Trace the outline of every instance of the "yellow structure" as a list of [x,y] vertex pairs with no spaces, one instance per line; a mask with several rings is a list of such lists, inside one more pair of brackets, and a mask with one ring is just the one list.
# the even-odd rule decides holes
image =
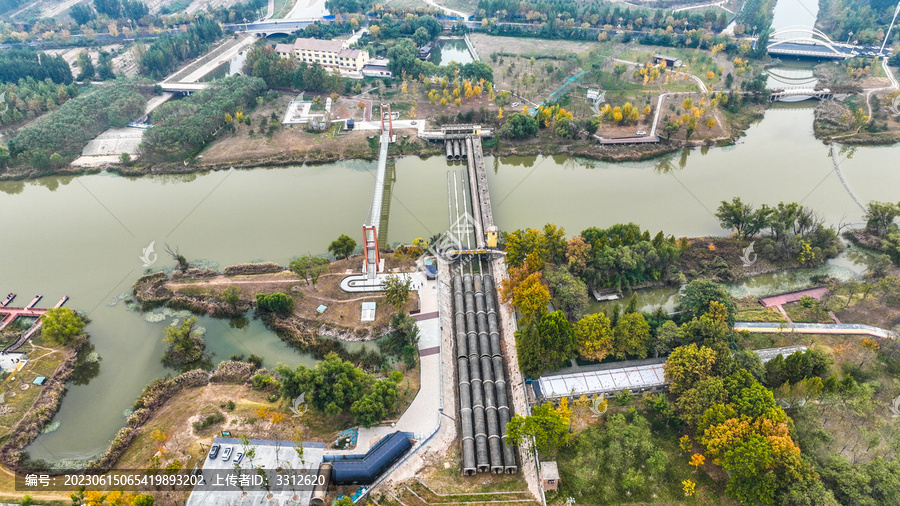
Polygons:
[[486,244],[488,248],[497,248],[498,240],[498,234],[499,236],[498,230],[496,226],[489,226],[486,232]]

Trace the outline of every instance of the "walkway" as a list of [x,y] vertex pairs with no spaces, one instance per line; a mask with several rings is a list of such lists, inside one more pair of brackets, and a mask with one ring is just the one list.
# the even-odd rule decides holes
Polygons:
[[385,436],[397,430],[414,434],[417,439],[421,440],[432,434],[439,425],[441,402],[441,381],[442,377],[441,354],[431,351],[436,347],[441,348],[441,327],[438,312],[437,280],[425,280],[424,273],[413,273],[418,287],[421,314],[425,316],[432,314],[431,318],[417,320],[416,324],[419,330],[419,340],[418,347],[420,351],[419,367],[420,373],[420,388],[414,400],[398,421],[392,424],[368,428],[360,428],[357,446],[351,450],[326,450],[325,454],[363,454],[369,450],[373,444]]
[[449,16],[454,17],[460,17],[464,19],[468,19],[469,15],[460,11],[457,11],[438,4],[433,0],[424,0],[426,4],[442,11]]
[[735,332],[745,330],[752,333],[788,333],[811,334],[852,335],[867,335],[880,338],[894,339],[900,336],[897,332],[872,326],[860,324],[846,324],[796,323],[788,324],[753,322],[736,322],[734,327]]
[[800,301],[803,296],[808,296],[818,300],[828,292],[828,287],[817,287],[811,289],[789,292],[767,297],[760,298],[759,301],[764,307],[770,307],[783,305],[789,303]]
[[[37,295],[26,307],[11,307],[5,306],[14,298],[14,294],[10,294],[5,303],[0,309],[0,315],[5,315],[0,324],[0,329],[2,329],[20,317],[38,317],[32,326],[14,343],[1,350],[5,354],[16,350],[24,344],[40,327],[42,322],[39,317],[44,314],[49,309],[33,308],[43,296]],[[64,295],[53,308],[58,308],[63,306],[69,297]]]

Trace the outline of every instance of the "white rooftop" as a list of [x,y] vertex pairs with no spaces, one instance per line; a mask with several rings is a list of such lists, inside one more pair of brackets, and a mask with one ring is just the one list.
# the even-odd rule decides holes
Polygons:
[[361,313],[361,321],[368,322],[375,321],[376,311],[376,302],[362,302]]

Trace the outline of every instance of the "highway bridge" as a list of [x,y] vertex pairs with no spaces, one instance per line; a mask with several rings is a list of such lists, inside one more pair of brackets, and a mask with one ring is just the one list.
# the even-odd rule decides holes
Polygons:
[[261,21],[252,23],[226,24],[224,28],[238,32],[246,32],[255,34],[258,38],[276,34],[283,34],[287,35],[298,30],[303,29],[318,21],[325,22],[330,21],[320,18],[310,18],[308,19],[286,20],[275,20]]
[[769,54],[777,56],[802,56],[815,58],[836,59],[847,59],[867,52],[864,48],[857,46],[835,42],[818,29],[807,26],[790,26],[775,31],[771,34],[767,48]]

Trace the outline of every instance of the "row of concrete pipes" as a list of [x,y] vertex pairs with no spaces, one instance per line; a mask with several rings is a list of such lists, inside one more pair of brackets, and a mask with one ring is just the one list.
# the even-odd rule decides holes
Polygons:
[[495,474],[517,472],[515,448],[507,443],[507,424],[511,417],[503,357],[501,346],[494,283],[491,275],[475,275],[453,276],[455,335],[458,378],[458,390],[462,436],[463,472],[467,475],[490,471]]
[[468,159],[468,152],[465,140],[447,140],[445,143],[447,160],[451,160]]

